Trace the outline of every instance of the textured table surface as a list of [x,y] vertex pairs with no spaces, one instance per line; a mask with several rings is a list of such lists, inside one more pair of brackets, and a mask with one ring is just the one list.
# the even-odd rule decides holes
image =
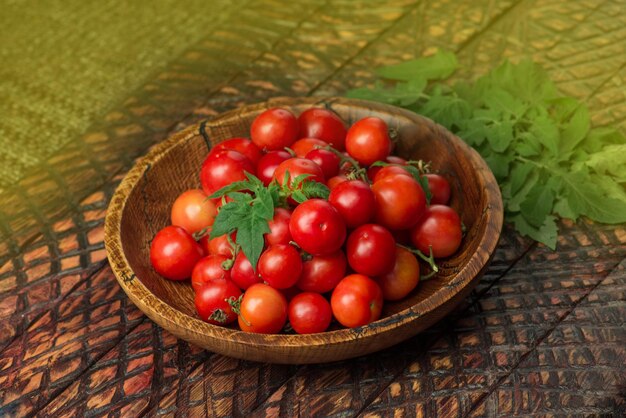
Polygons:
[[[8,1],[0,36],[3,62],[0,96],[5,116],[0,123],[1,163],[0,208],[0,416],[143,416],[166,415],[215,416],[401,416],[626,415],[626,226],[605,226],[586,221],[562,223],[556,252],[521,237],[506,226],[493,263],[475,291],[451,315],[427,331],[391,349],[353,360],[316,366],[284,366],[239,361],[204,351],[162,330],[135,308],[118,286],[109,267],[103,245],[103,223],[109,198],[136,158],[173,131],[239,105],[278,96],[335,95],[372,81],[372,69],[446,48],[457,52],[462,68],[455,78],[479,76],[505,58],[530,57],[545,66],[562,91],[588,103],[595,126],[612,124],[626,131],[626,4],[622,1],[407,1],[206,2],[162,16],[172,5],[162,0],[150,9],[112,3],[99,9],[46,4],[39,9]],[[56,55],[47,45],[63,45]]]

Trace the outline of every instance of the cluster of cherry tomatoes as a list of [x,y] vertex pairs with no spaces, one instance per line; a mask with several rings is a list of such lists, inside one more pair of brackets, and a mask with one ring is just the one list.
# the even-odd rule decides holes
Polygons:
[[[278,333],[289,325],[296,333],[315,333],[327,330],[333,318],[346,328],[362,326],[379,319],[384,301],[400,300],[413,291],[420,281],[419,257],[435,267],[433,258],[452,256],[462,241],[462,223],[457,213],[449,205],[450,185],[442,175],[425,173],[422,165],[391,155],[393,144],[387,124],[379,117],[365,117],[348,128],[338,115],[327,109],[311,108],[296,116],[286,109],[274,108],[261,113],[251,125],[250,138],[232,138],[215,146],[204,161],[200,174],[202,189],[187,190],[173,202],[170,225],[159,231],[153,240],[150,253],[152,265],[159,274],[171,280],[191,279],[197,312],[202,320],[223,326],[237,321],[241,330],[262,333]],[[307,180],[327,185],[327,198],[311,198],[300,203],[291,198],[285,200],[283,207],[275,207],[264,237],[264,249],[254,267],[236,242],[236,232],[211,238],[208,234],[222,205],[231,200],[228,195],[220,199],[208,197],[224,187],[247,179],[247,173],[255,175],[265,186],[284,185],[304,174]]]

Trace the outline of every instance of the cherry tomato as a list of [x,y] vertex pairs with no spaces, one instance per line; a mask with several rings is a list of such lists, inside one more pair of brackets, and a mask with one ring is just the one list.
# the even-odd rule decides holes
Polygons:
[[295,116],[289,110],[278,108],[274,108],[265,111],[255,118],[251,126],[250,132],[252,141],[262,150],[279,150],[291,146],[297,138],[298,132],[298,122]]
[[271,286],[277,289],[286,289],[295,285],[302,271],[302,262],[299,252],[291,245],[279,244],[271,246],[261,254],[258,263],[258,272],[262,279]]
[[395,250],[396,246],[393,236],[387,229],[379,225],[373,224],[365,224],[354,230],[348,237],[346,247],[346,253],[349,265],[355,272],[370,276],[379,276],[388,273],[393,269],[395,261]]
[[329,179],[339,173],[339,165],[341,160],[336,154],[328,150],[322,149],[315,149],[308,152],[305,157],[318,164],[321,168],[324,174],[324,178]]
[[240,289],[230,280],[222,280],[218,281],[212,281],[205,284],[196,291],[194,303],[199,316],[203,320],[209,323],[217,325],[224,325],[232,323],[237,319],[237,315],[228,302],[229,299],[235,301],[240,297],[241,293]]
[[304,174],[311,174],[306,180],[324,183],[325,181],[323,172],[320,166],[313,161],[303,158],[295,158],[292,158],[281,163],[276,169],[273,176],[280,185],[284,184],[285,177],[285,173],[289,171],[289,185],[297,176]]
[[[397,165],[407,165],[407,161],[399,156],[389,155],[385,160],[386,163]],[[368,168],[367,173],[368,178],[373,182],[377,173],[384,167],[382,166],[372,166]]]
[[338,283],[331,296],[331,306],[334,317],[343,325],[351,328],[366,325],[380,318],[383,302],[382,292],[378,284],[370,278],[361,274],[353,274],[347,276]]
[[376,222],[390,229],[405,229],[410,228],[417,224],[423,215],[426,208],[426,199],[424,191],[416,180],[409,176],[398,174],[381,179],[372,185],[372,190],[375,196],[376,200],[375,218]]
[[270,232],[265,235],[265,241],[267,245],[285,244],[289,244],[292,239],[289,229],[289,222],[291,217],[291,213],[289,210],[282,208],[276,208],[275,210],[273,219],[268,222]]
[[151,263],[157,273],[166,278],[172,280],[183,280],[191,276],[192,271],[195,265],[203,255],[203,251],[201,247],[185,229],[177,226],[167,226],[157,233],[152,241],[150,251],[150,257]]
[[330,324],[332,317],[332,313],[330,304],[324,297],[317,293],[309,292],[305,292],[297,295],[290,301],[288,308],[288,316],[291,326],[297,334],[309,334],[322,332],[326,330]]
[[296,155],[296,157],[303,158],[305,157],[307,153],[313,150],[317,147],[325,147],[329,145],[329,144],[322,140],[313,138],[303,138],[298,140],[292,144],[291,149]]
[[394,165],[390,165],[388,166],[382,167],[382,169],[377,172],[373,179],[374,183],[384,178],[389,177],[395,175],[403,175],[411,177],[413,176],[405,169],[400,166]]
[[258,274],[254,270],[251,264],[243,252],[239,251],[235,259],[231,272],[231,279],[240,289],[245,290],[253,285],[262,281]]
[[257,167],[256,176],[263,182],[265,186],[269,185],[273,178],[274,173],[277,167],[284,161],[291,159],[292,157],[287,151],[281,150],[276,151],[272,151],[263,156],[259,161]]
[[426,174],[426,176],[431,194],[431,198],[430,203],[432,205],[436,204],[447,205],[449,201],[451,192],[449,183],[443,176],[436,174]]
[[257,283],[247,289],[241,301],[238,323],[242,331],[258,333],[272,334],[277,333],[282,329],[285,324],[287,317],[288,304],[284,295],[279,291],[266,284],[261,283]]
[[427,255],[429,254],[429,246],[432,246],[432,250],[434,257],[438,258],[447,257],[455,253],[461,244],[462,236],[462,230],[461,221],[455,210],[445,205],[430,205],[426,210],[420,222],[415,226],[411,232],[411,238],[414,246]]
[[375,211],[375,198],[373,193],[368,184],[360,180],[353,180],[343,182],[335,186],[331,191],[328,200],[340,214],[348,228],[353,228],[368,223],[373,219]]
[[[207,234],[202,236],[198,242],[202,247],[206,255],[212,254],[215,255],[222,255],[228,258],[232,257],[233,253],[233,249],[231,245],[228,240],[227,234],[211,239],[209,239],[210,235],[208,232]],[[232,241],[235,242],[236,236],[236,232],[232,232],[231,237]]]
[[206,283],[213,280],[219,280],[230,279],[230,269],[223,268],[224,266],[231,267],[226,263],[230,259],[222,255],[209,255],[199,260],[196,264],[192,271],[191,278],[191,283],[194,290],[196,291]]
[[247,179],[244,172],[255,173],[254,167],[248,158],[239,152],[231,150],[221,150],[208,155],[203,164],[201,169],[200,178],[203,190],[208,196],[221,188],[233,182]]
[[246,138],[232,138],[221,142],[214,146],[211,152],[215,152],[221,150],[226,150],[228,149],[240,152],[242,154],[248,158],[252,163],[255,168],[263,154],[261,150],[250,140]]
[[327,185],[331,190],[339,184],[349,180],[348,179],[345,174],[340,174],[331,178],[327,181]]
[[193,234],[213,224],[217,211],[216,205],[212,201],[208,199],[206,194],[202,190],[196,189],[192,189],[184,192],[174,201],[171,212],[171,221],[173,225],[182,227],[191,234]]
[[290,232],[295,242],[305,251],[313,255],[323,255],[333,253],[340,249],[345,240],[346,234],[346,226],[341,216],[333,206],[325,200],[319,199],[310,199],[296,207],[292,214],[290,222]]
[[305,111],[299,116],[298,120],[300,128],[300,137],[309,137],[321,139],[330,144],[335,148],[341,151],[345,149],[346,128],[345,124],[341,118],[336,114],[329,110],[318,108],[312,108]]
[[401,247],[397,247],[394,267],[392,271],[376,279],[381,288],[384,300],[394,301],[399,300],[407,296],[419,283],[419,264],[415,256],[409,251]]
[[384,160],[390,153],[392,145],[391,141],[389,137],[387,124],[381,119],[376,117],[366,117],[353,124],[348,131],[345,143],[346,149],[350,155],[362,165],[369,165],[375,162]]
[[312,256],[309,260],[304,261],[302,273],[296,284],[299,289],[309,292],[325,293],[331,291],[345,275],[347,264],[346,258],[343,251],[339,250],[331,254],[325,255]]

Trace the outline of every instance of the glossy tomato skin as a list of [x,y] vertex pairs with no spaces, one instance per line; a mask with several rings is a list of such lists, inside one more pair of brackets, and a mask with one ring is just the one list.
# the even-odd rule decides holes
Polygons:
[[424,214],[426,207],[426,197],[424,191],[416,180],[409,176],[398,174],[381,179],[372,185],[372,190],[375,196],[376,203],[375,212],[375,218],[376,222],[390,229],[405,229],[410,228],[417,224]]
[[395,175],[403,175],[411,177],[413,176],[405,169],[400,166],[396,165],[390,165],[384,167],[376,173],[373,179],[374,183],[387,177]]
[[239,152],[245,156],[250,160],[254,167],[256,167],[260,159],[263,155],[261,149],[254,144],[250,139],[236,137],[238,138],[232,138],[221,142],[217,144],[213,147],[212,152],[229,149]]
[[384,300],[395,301],[402,299],[408,295],[419,283],[419,264],[415,256],[409,251],[401,247],[397,247],[394,267],[392,271],[384,275],[377,278],[377,282],[380,286],[383,293]]
[[317,293],[309,292],[304,292],[293,297],[288,306],[288,316],[290,324],[296,333],[301,334],[309,334],[323,332],[328,328],[332,319],[332,313],[330,304],[324,297]]
[[391,151],[392,145],[388,132],[387,124],[381,119],[376,117],[366,117],[353,124],[348,131],[345,144],[347,152],[362,165],[370,165],[377,161],[384,161]]
[[231,279],[241,290],[246,290],[253,285],[262,281],[258,274],[254,270],[251,264],[243,252],[244,251],[239,251],[235,259],[231,272]]
[[302,262],[299,252],[291,245],[279,244],[271,246],[261,254],[258,264],[258,272],[262,279],[271,286],[277,289],[286,289],[295,285],[302,271]]
[[310,259],[303,262],[303,270],[296,284],[299,289],[308,292],[325,293],[331,291],[345,275],[347,266],[346,258],[343,251],[339,250],[335,252],[327,255],[312,256]]
[[331,190],[341,183],[342,183],[349,180],[348,179],[345,174],[340,174],[335,176],[328,179],[327,184],[327,185]]
[[458,249],[462,240],[462,230],[461,221],[455,210],[445,205],[432,205],[426,209],[424,216],[421,220],[411,231],[411,237],[413,245],[422,252],[427,255],[429,254],[429,246],[432,246],[432,251],[435,258],[441,258],[453,255]]
[[282,329],[286,322],[287,317],[288,305],[286,298],[281,292],[268,285],[261,283],[257,283],[247,289],[242,299],[240,309],[241,314],[239,315],[238,322],[242,331],[257,333],[271,334],[278,333]]
[[224,325],[229,324],[237,320],[237,316],[228,302],[229,299],[236,300],[240,297],[241,293],[240,289],[229,280],[220,280],[206,283],[196,291],[194,302],[199,316],[203,320],[209,323],[217,325]]
[[295,157],[297,158],[292,158],[281,163],[276,169],[273,176],[280,185],[284,184],[285,176],[286,172],[289,172],[289,184],[298,176],[304,174],[311,174],[306,180],[312,181],[316,181],[321,183],[325,183],[324,175],[320,166],[311,160]]
[[212,153],[210,153],[203,163],[200,174],[200,178],[203,190],[209,196],[221,188],[233,182],[246,179],[246,172],[253,174],[255,171],[253,164],[249,159],[239,152],[232,150],[222,150]]
[[182,228],[177,226],[167,226],[157,233],[152,241],[150,251],[150,257],[151,263],[157,273],[166,278],[172,280],[183,280],[191,276],[192,271],[195,265],[203,255],[203,250],[190,234]]
[[341,215],[348,228],[354,228],[372,221],[375,212],[375,197],[369,185],[363,181],[359,180],[349,180],[341,183],[332,188],[328,200]]
[[[389,155],[385,160],[387,163],[395,165],[407,165],[407,160],[397,156]],[[372,166],[368,168],[367,173],[368,178],[373,182],[377,173],[384,167],[382,166]]]
[[191,278],[191,283],[194,291],[198,291],[198,289],[208,282],[214,280],[219,280],[230,279],[230,269],[224,269],[225,262],[229,260],[228,258],[222,255],[209,255],[204,257],[197,262],[192,271]]
[[191,234],[198,232],[212,225],[217,214],[217,210],[216,206],[212,201],[208,199],[206,194],[202,190],[196,189],[192,189],[184,192],[176,198],[172,206],[171,213],[171,221],[173,225],[182,227]]
[[268,222],[270,232],[265,235],[265,241],[267,245],[289,244],[292,239],[289,229],[289,222],[291,218],[291,213],[289,210],[282,208],[276,208],[275,210],[273,219]]
[[265,111],[255,118],[250,128],[251,139],[257,147],[265,151],[279,150],[292,145],[297,138],[299,128],[297,119],[291,112],[285,109],[277,108],[273,108]]
[[307,155],[306,154],[317,148],[315,147],[322,148],[330,145],[324,141],[320,139],[312,138],[301,138],[292,144],[291,149],[296,155],[296,157],[303,158]]
[[290,229],[291,235],[295,242],[306,252],[313,255],[323,255],[333,253],[340,249],[345,240],[346,234],[346,226],[341,216],[333,206],[325,200],[319,199],[310,199],[296,207],[292,214],[290,222]]
[[331,306],[333,315],[343,326],[352,328],[366,325],[380,318],[383,304],[383,299],[382,292],[378,284],[369,277],[361,274],[353,274],[347,276],[338,283],[331,296]]
[[321,139],[330,144],[337,150],[342,151],[345,149],[345,141],[347,130],[344,122],[339,116],[330,110],[318,108],[312,108],[301,113],[298,119],[300,130],[300,137],[308,137]]
[[426,174],[425,176],[427,179],[429,187],[431,194],[431,205],[437,204],[447,205],[450,199],[451,192],[449,183],[446,178],[438,174]]
[[396,247],[395,241],[389,230],[377,224],[366,224],[357,228],[349,235],[346,245],[346,252],[348,263],[355,272],[372,277],[379,276],[388,273],[393,269],[395,261]]
[[336,154],[328,150],[322,149],[314,149],[306,154],[305,158],[309,159],[317,164],[321,167],[325,179],[329,179],[333,177],[339,173],[339,165],[341,160]]
[[269,152],[262,157],[259,161],[257,167],[256,176],[263,182],[265,186],[269,185],[273,178],[274,173],[277,167],[283,162],[292,158],[292,156],[286,151],[282,150],[278,150]]
[[[217,255],[221,255],[225,256],[229,259],[233,254],[233,249],[230,243],[226,234],[209,240],[211,234],[207,234],[202,236],[198,242],[202,247],[206,255],[212,254]],[[236,233],[232,233],[231,236],[232,241],[235,242],[236,237]]]

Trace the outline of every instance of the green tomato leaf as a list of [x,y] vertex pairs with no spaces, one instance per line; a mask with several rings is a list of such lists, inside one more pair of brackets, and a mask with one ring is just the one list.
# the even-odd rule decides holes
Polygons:
[[453,52],[443,51],[439,50],[434,56],[420,58],[408,61],[400,64],[383,67],[376,70],[376,74],[386,79],[402,81],[421,80],[439,80],[448,78],[455,71],[458,66],[458,62],[456,56]]
[[510,219],[513,223],[517,231],[521,234],[529,237],[541,243],[554,250],[556,248],[556,244],[558,232],[558,228],[556,222],[556,218],[553,216],[546,217],[543,224],[538,228],[529,224],[521,214],[517,214]]

